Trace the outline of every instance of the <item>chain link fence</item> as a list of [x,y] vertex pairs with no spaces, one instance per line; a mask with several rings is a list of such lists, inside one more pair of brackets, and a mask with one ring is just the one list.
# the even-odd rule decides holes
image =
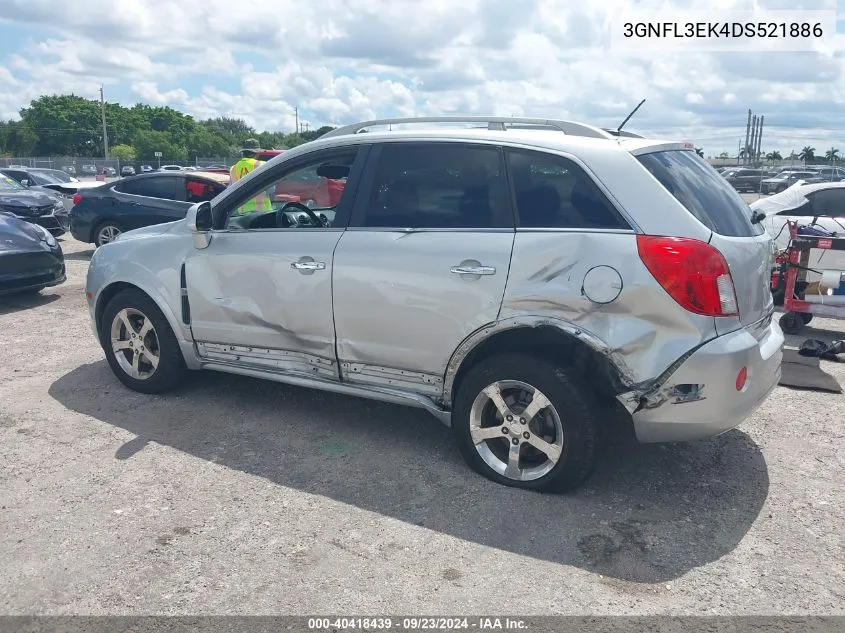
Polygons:
[[[77,177],[94,177],[98,175],[114,176],[120,175],[122,168],[129,166],[133,168],[136,173],[140,173],[143,166],[149,166],[154,170],[165,164],[174,164],[174,162],[158,158],[123,161],[116,159],[105,160],[101,158],[79,157],[9,157],[0,157],[0,168],[11,168],[16,167],[58,169]],[[218,167],[230,167],[234,162],[231,158],[217,157],[196,157],[191,161],[183,161],[179,163],[183,166],[193,166],[201,168]]]

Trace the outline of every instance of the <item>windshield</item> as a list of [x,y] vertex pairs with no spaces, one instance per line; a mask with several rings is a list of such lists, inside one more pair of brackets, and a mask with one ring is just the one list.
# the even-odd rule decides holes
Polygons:
[[748,205],[729,183],[710,168],[708,164],[694,152],[681,150],[667,150],[642,155],[637,157],[641,163],[690,213],[711,230],[723,236],[738,237],[748,237],[761,234],[764,230],[758,225],[752,224],[750,220],[752,213]]
[[32,184],[40,185],[55,184],[60,184],[61,181],[57,180],[54,176],[41,172],[37,172],[32,170],[28,172],[28,176]]
[[60,170],[34,169],[30,171],[30,172],[51,180],[53,184],[71,182],[70,176]]
[[18,191],[26,189],[17,182],[7,176],[0,174],[0,191]]

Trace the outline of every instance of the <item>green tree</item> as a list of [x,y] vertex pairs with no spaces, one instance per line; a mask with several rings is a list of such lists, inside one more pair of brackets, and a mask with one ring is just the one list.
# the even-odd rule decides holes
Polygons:
[[6,153],[16,156],[30,156],[34,155],[38,140],[38,135],[24,121],[11,121],[6,124],[5,137],[5,145],[4,149]]
[[39,155],[102,155],[103,148],[100,106],[98,102],[71,94],[43,96],[31,102],[30,106],[20,110],[21,121],[37,134],[37,140],[33,151]]
[[696,146],[695,151],[697,154],[699,156],[703,158],[704,156],[704,152],[702,148],[697,147]]
[[161,152],[163,161],[183,162],[187,160],[188,156],[187,148],[174,142],[168,133],[161,131],[148,130],[137,133],[134,140],[134,144],[138,158],[145,161],[150,162],[155,161],[155,152]]
[[809,146],[805,146],[798,155],[798,158],[802,160],[806,163],[812,162],[815,158],[815,148]]
[[728,152],[724,151],[719,154],[719,158],[725,159],[729,158],[729,156]]
[[832,163],[838,159],[839,150],[832,146],[825,154],[825,158],[827,161]]
[[766,154],[766,159],[770,161],[778,161],[783,160],[781,153],[778,151],[773,151]]
[[118,144],[110,147],[110,157],[121,161],[130,162],[135,161],[137,156],[135,148],[133,146],[125,144]]

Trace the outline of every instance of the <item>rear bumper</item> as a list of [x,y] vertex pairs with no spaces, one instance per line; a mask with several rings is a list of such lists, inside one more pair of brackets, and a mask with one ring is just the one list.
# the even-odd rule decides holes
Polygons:
[[[645,406],[632,415],[636,437],[641,442],[672,442],[693,440],[718,435],[737,426],[760,406],[780,380],[784,336],[777,322],[770,317],[765,322],[721,336],[702,346],[683,362]],[[736,387],[738,374],[743,367],[747,367],[747,379],[744,388],[738,392]]]

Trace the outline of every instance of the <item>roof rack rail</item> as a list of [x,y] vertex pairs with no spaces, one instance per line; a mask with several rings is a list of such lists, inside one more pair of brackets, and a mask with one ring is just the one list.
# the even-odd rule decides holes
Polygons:
[[505,130],[509,127],[522,129],[538,127],[548,129],[554,129],[570,135],[606,139],[613,138],[612,134],[603,129],[585,124],[569,121],[548,119],[508,117],[463,116],[443,116],[439,117],[425,117],[382,119],[361,122],[337,128],[324,134],[319,138],[326,138],[359,133],[367,128],[377,126],[422,123],[486,123],[489,130]]

